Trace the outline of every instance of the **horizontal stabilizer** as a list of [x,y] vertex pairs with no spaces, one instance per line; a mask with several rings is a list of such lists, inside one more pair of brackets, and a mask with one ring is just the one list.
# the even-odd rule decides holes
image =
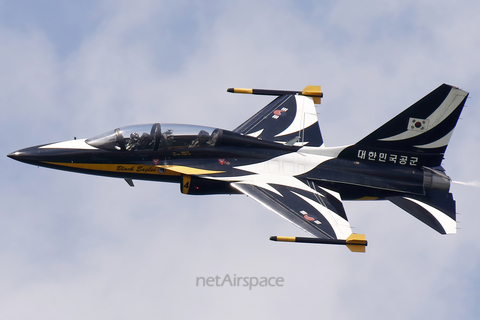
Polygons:
[[413,216],[429,226],[441,234],[452,234],[456,233],[456,223],[455,202],[451,193],[432,190],[427,196],[413,195],[408,195],[392,197],[388,197],[387,199]]

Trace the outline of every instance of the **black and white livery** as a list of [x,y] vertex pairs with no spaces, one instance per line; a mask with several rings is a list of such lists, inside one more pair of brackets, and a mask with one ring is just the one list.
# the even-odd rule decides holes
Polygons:
[[275,241],[339,244],[347,245],[352,251],[364,252],[367,242],[363,234],[353,234],[342,202],[346,200],[389,200],[441,234],[456,233],[456,215],[455,202],[449,190],[451,181],[441,164],[449,141],[469,93],[458,88],[444,84],[355,144],[339,147],[324,147],[315,107],[323,96],[319,86],[308,86],[302,91],[293,91],[229,88],[228,92],[272,95],[277,97],[252,117],[231,131],[217,128],[164,123],[158,123],[121,127],[95,137],[42,145],[19,150],[7,156],[29,164],[63,170],[125,179],[130,186],[134,186],[133,180],[149,180],[179,183],[181,193],[197,195],[218,194],[245,194],[315,237],[270,237]]

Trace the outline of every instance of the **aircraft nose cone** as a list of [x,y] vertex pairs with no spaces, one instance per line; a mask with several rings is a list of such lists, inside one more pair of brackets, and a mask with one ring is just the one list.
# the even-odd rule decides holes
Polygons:
[[7,155],[9,157],[16,160],[17,157],[19,153],[17,150],[17,152],[13,152]]
[[13,159],[18,161],[30,163],[33,161],[37,160],[38,158],[39,151],[37,146],[33,147],[18,150],[7,155],[9,157]]

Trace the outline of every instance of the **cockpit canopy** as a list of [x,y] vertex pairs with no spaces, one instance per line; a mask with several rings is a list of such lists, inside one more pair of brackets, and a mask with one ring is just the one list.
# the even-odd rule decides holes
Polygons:
[[127,126],[119,128],[113,130],[86,140],[89,145],[106,150],[131,151],[153,151],[165,148],[190,148],[204,146],[214,146],[218,138],[219,130],[214,128],[192,125],[153,123],[155,124],[148,124]]

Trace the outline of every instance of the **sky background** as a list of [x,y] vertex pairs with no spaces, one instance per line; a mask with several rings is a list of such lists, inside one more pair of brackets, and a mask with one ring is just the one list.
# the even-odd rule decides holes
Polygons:
[[[340,246],[276,243],[268,240],[271,235],[302,236],[307,234],[245,196],[190,196],[181,194],[178,185],[139,181],[131,189],[123,180],[76,174],[31,166],[8,159],[6,154],[24,147],[76,138],[87,138],[128,124],[160,122],[187,123],[233,129],[269,102],[269,97],[228,94],[227,87],[243,87],[300,90],[307,85],[321,85],[325,96],[317,110],[326,147],[354,143],[440,85],[445,82],[471,92],[442,164],[454,181],[480,182],[478,163],[480,156],[480,67],[480,3],[476,1],[302,1],[294,0],[192,1],[10,1],[0,0],[0,165],[0,319],[238,319],[253,318],[272,319],[478,319],[480,312],[479,188],[454,184],[451,189],[457,202],[459,229],[456,235],[442,236],[389,202],[345,202],[345,208],[355,233],[365,233],[369,243],[366,254],[355,254]],[[196,287],[196,277],[228,276],[284,278],[284,287]]]

